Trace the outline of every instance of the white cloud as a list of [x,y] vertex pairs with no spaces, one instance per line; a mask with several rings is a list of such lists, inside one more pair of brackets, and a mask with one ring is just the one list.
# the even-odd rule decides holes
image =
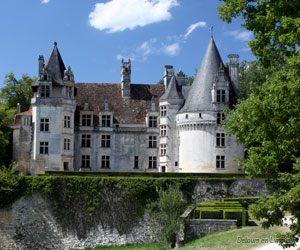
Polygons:
[[235,39],[243,41],[249,41],[251,38],[252,32],[248,31],[242,31],[234,30],[236,31],[232,31],[228,33],[229,35],[234,37]]
[[93,11],[89,15],[89,21],[91,26],[97,29],[102,30],[106,30],[110,33],[114,32],[123,31],[126,29],[132,30],[138,26],[142,27],[149,24],[155,23],[166,20],[170,20],[172,16],[170,12],[171,8],[179,5],[178,0],[111,0],[105,3],[96,3]]
[[50,0],[42,0],[42,2],[41,0],[42,4],[46,4],[50,2]]
[[184,36],[185,40],[197,27],[206,27],[206,22],[201,21],[193,24],[192,24],[188,27]]
[[175,43],[168,45],[164,46],[163,50],[167,55],[174,56],[179,52],[180,48],[180,47],[179,43]]

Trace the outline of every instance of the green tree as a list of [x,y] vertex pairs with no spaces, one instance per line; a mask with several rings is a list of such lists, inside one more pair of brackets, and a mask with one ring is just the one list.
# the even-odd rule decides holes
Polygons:
[[240,63],[239,72],[239,98],[242,99],[247,99],[250,95],[252,91],[253,88],[255,88],[259,87],[265,82],[268,75],[267,71],[259,65],[260,64],[256,61],[246,62],[248,61],[243,61]]
[[300,44],[300,17],[299,13],[300,5],[300,0],[219,0],[224,2],[218,9],[220,18],[229,23],[231,22],[233,18],[240,16],[245,20],[242,26],[248,30],[253,32],[254,39],[248,43],[253,54],[258,57],[261,63],[266,67],[273,66],[271,67],[280,68],[280,65],[285,63],[288,57],[292,55],[298,48]]
[[10,73],[5,76],[5,78],[6,78],[4,82],[5,86],[0,90],[0,96],[1,102],[5,105],[7,109],[15,108],[17,107],[17,103],[20,103],[22,111],[24,111],[28,110],[33,94],[31,86],[37,80],[36,78],[32,78],[27,75],[23,74],[21,79],[17,80],[14,75],[14,73]]

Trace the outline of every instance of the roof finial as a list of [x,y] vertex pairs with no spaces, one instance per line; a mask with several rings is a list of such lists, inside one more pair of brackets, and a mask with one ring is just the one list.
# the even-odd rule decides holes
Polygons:
[[55,41],[54,43],[54,47],[57,47],[57,42]]
[[210,31],[212,39],[213,37],[213,26],[211,26]]

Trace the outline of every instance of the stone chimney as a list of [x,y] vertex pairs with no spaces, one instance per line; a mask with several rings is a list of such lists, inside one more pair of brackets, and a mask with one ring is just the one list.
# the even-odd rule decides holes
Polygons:
[[122,59],[121,64],[121,83],[122,93],[122,97],[129,98],[130,98],[130,93],[131,73],[131,62],[129,58],[128,62],[124,62],[124,59]]
[[165,65],[165,70],[163,79],[164,83],[165,89],[166,90],[172,77],[173,75],[174,77],[174,70],[172,65]]
[[229,62],[229,74],[231,81],[233,84],[234,90],[237,95],[239,92],[239,59],[239,55],[237,54],[230,54],[229,56],[228,54]]

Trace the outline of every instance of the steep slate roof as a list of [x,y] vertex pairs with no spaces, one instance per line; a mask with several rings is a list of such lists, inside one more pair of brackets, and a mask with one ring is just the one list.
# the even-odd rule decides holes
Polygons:
[[57,43],[55,41],[54,46],[54,47],[50,56],[44,67],[45,70],[49,72],[52,76],[55,84],[63,84],[63,82],[64,70],[66,69],[61,56],[57,47]]
[[160,97],[161,102],[163,100],[180,99],[184,99],[184,98],[182,94],[178,89],[178,86],[176,82],[175,76],[172,76],[172,77],[168,86],[165,92],[161,98]]
[[209,110],[214,110],[212,102],[211,91],[212,85],[214,80],[219,71],[220,63],[224,64],[223,63],[217,48],[214,41],[213,37],[212,37],[200,66],[195,77],[194,81],[190,90],[187,98],[183,107],[178,113],[189,112],[195,112]]
[[145,118],[148,110],[151,106],[151,100],[153,96],[157,112],[159,105],[159,99],[164,92],[164,84],[131,84],[131,98],[122,98],[121,85],[120,83],[76,83],[77,93],[76,99],[77,103],[77,117],[78,115],[78,110],[82,110],[85,102],[87,102],[94,112],[94,123],[98,124],[98,119],[99,111],[104,111],[104,101],[107,100],[109,105],[113,110],[114,122],[122,124],[145,124]]

